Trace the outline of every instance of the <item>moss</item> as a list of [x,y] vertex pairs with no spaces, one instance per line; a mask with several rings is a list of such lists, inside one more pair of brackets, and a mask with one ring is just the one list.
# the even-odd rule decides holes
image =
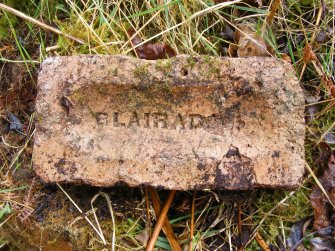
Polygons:
[[[278,236],[277,229],[284,221],[286,225],[290,223],[293,223],[311,214],[313,210],[309,206],[309,189],[303,186],[299,190],[284,203],[283,204],[279,204],[280,201],[287,196],[288,196],[288,192],[280,191],[260,191],[258,198],[255,202],[255,205],[261,205],[263,206],[258,206],[259,210],[254,216],[255,223],[257,224],[257,221],[262,219],[266,215],[267,217],[263,225],[263,231],[269,234],[269,238],[271,238],[271,242],[275,242],[275,237]],[[285,228],[286,235],[288,235],[290,231],[290,228]],[[274,208],[276,208],[271,215],[268,215],[268,212]]]
[[[100,21],[95,17],[93,13],[86,12],[84,13],[80,13],[83,18],[87,20],[93,19],[94,21],[90,26],[94,31],[94,33],[79,19],[76,13],[72,12],[67,22],[56,20],[56,22],[61,29],[65,34],[70,34],[75,37],[79,38],[85,41],[90,41],[90,46],[86,45],[86,44],[76,48],[74,53],[72,49],[75,44],[73,41],[66,38],[62,36],[59,36],[57,45],[61,48],[60,49],[61,54],[72,54],[88,54],[92,53],[92,48],[94,48],[93,52],[96,54],[116,54],[119,48],[115,45],[102,45],[101,41],[106,43],[113,40],[122,39],[119,37],[116,38],[114,34],[110,31],[110,27],[105,23]],[[111,24],[112,28],[119,29],[116,25]]]
[[87,106],[87,107],[89,111],[91,116],[95,119],[97,119],[97,113],[92,110],[90,106]]
[[113,76],[118,76],[118,69],[116,68],[114,69],[112,69],[111,72]]
[[224,100],[223,96],[224,92],[221,92],[218,88],[217,90],[212,92],[213,93],[207,93],[203,96],[212,103],[214,103],[217,108],[220,109],[223,107]]
[[100,85],[96,87],[97,92],[101,95],[104,96],[108,95],[108,88],[104,85]]
[[[14,15],[7,12],[5,12],[5,14],[0,17],[0,39],[7,39],[11,32],[9,32],[10,26],[14,27],[17,25],[18,21],[17,17]],[[28,1],[10,0],[6,0],[2,2],[11,7],[16,8],[20,7],[20,4],[23,5]]]
[[207,64],[209,64],[211,61],[212,59],[213,58],[207,55],[204,55],[202,58],[204,63]]
[[43,115],[39,113],[36,113],[35,116],[35,120],[38,122],[36,123],[42,124],[43,119]]
[[79,91],[81,90],[76,90],[73,94],[72,92],[71,98],[70,96],[71,100],[72,100],[76,103],[74,104],[78,104],[83,105],[84,103],[84,95]]
[[172,61],[171,59],[167,59],[165,60],[157,60],[157,61],[155,66],[156,70],[162,71],[165,76],[169,76],[172,70]]
[[192,57],[188,57],[187,60],[187,66],[192,69],[193,69],[196,64],[197,61]]
[[203,57],[203,66],[204,70],[202,71],[204,75],[206,78],[210,78],[212,79],[213,77],[219,79],[221,78],[221,62],[220,58],[211,57],[206,55],[204,56]]
[[157,86],[163,93],[164,96],[169,98],[172,97],[173,91],[172,93],[172,89],[168,82],[167,81],[158,85]]
[[136,67],[133,73],[134,73],[134,76],[141,79],[143,81],[148,80],[150,78],[151,74],[150,75],[148,67],[150,65],[146,64],[142,64],[144,65],[136,66]]

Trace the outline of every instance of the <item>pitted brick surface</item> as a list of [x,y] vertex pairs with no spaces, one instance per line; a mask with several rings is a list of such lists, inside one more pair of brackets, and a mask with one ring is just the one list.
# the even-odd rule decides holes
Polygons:
[[36,110],[36,129],[33,157],[34,169],[45,182],[62,182],[85,183],[97,186],[111,186],[118,182],[124,182],[131,186],[146,185],[171,189],[216,189],[245,190],[259,187],[296,188],[304,173],[304,100],[302,91],[290,65],[280,60],[269,58],[221,58],[180,56],[167,60],[149,61],[122,56],[82,56],[48,58],[44,61],[39,74]]

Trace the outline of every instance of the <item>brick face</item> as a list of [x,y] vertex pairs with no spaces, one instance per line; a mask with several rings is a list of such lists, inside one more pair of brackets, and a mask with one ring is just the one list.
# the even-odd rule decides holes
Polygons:
[[44,61],[39,74],[36,110],[36,129],[33,157],[34,169],[45,182],[61,182],[84,183],[96,186],[111,186],[120,181],[131,186],[147,185],[181,190],[194,189],[214,189],[243,190],[264,187],[293,189],[298,185],[304,173],[304,99],[302,91],[290,65],[280,60],[269,58],[221,58],[180,56],[168,60],[149,61],[122,56],[82,56],[48,58]]

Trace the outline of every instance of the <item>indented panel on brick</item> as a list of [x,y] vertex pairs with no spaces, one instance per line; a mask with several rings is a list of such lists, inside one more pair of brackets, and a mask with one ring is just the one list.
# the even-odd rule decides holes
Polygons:
[[290,65],[280,60],[268,58],[219,58],[180,56],[168,60],[148,61],[122,56],[81,56],[49,58],[43,62],[38,81],[38,94],[36,106],[36,128],[33,158],[35,172],[46,182],[63,182],[84,183],[100,186],[111,186],[118,182],[124,182],[132,186],[146,185],[176,189],[214,189],[244,190],[260,187],[293,188],[298,185],[304,170],[304,100],[302,91]]

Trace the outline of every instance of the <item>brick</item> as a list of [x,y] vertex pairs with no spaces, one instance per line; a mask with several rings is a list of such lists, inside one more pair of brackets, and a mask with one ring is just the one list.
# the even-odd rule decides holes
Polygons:
[[298,186],[304,172],[304,96],[291,66],[283,61],[272,58],[223,58],[179,56],[173,59],[149,61],[123,56],[99,56],[82,55],[78,56],[48,58],[42,64],[38,80],[38,94],[36,104],[36,132],[34,137],[33,164],[36,172],[46,183],[59,182],[84,183],[96,186],[110,186],[121,182],[132,186],[147,185],[179,190],[196,189],[212,189],[245,190],[263,187],[292,189]]

